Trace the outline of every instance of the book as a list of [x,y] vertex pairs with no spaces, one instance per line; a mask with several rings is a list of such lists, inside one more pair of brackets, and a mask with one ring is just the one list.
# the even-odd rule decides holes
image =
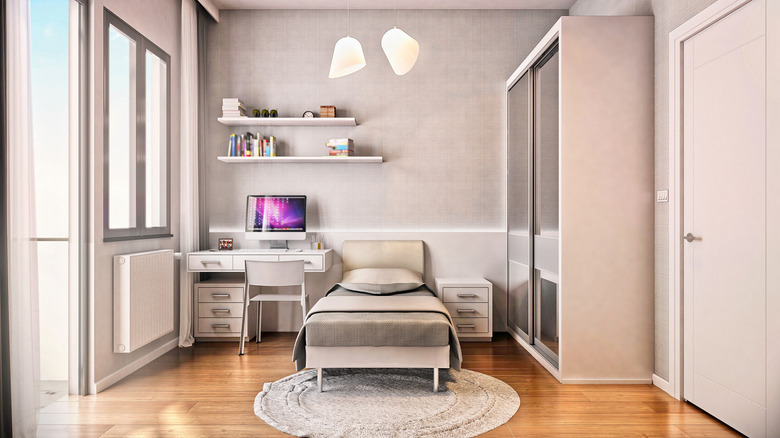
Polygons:
[[354,146],[354,143],[352,139],[348,138],[345,138],[341,139],[331,139],[326,142],[326,146],[330,147],[339,146],[349,146],[350,148]]
[[344,144],[345,145],[327,145],[326,147],[333,150],[348,150],[346,149],[352,150],[353,148],[353,146]]

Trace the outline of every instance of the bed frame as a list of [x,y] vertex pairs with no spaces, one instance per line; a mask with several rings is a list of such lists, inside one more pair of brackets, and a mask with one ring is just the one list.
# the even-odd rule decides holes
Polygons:
[[[317,382],[319,391],[322,392],[323,377],[322,372],[324,368],[433,368],[433,391],[437,393],[439,384],[438,368],[450,368],[450,345],[434,347],[363,346],[359,347],[322,347],[306,346],[306,368],[317,368]],[[342,249],[343,272],[363,268],[406,268],[424,274],[424,247],[422,241],[344,241]]]

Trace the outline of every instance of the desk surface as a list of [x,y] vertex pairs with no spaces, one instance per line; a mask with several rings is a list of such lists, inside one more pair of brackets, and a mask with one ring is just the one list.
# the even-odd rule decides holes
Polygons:
[[326,272],[332,265],[333,249],[315,250],[303,250],[297,251],[293,249],[282,252],[257,249],[243,249],[241,250],[231,250],[219,251],[207,250],[189,253],[187,255],[187,266],[189,272],[244,272],[245,260],[271,261],[304,260],[304,268],[306,272]]

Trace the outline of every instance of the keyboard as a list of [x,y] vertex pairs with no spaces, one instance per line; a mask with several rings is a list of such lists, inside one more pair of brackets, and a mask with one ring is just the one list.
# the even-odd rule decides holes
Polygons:
[[238,252],[245,253],[284,253],[289,251],[286,249],[271,249],[265,248],[263,249],[239,249]]

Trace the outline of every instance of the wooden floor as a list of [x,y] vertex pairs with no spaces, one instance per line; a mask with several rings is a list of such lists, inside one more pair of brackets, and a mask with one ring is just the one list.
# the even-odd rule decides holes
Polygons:
[[[171,436],[193,437],[202,436],[285,436],[256,417],[253,412],[253,400],[264,384],[295,372],[290,360],[294,333],[263,334],[263,344],[248,343],[246,356],[237,357],[237,345],[220,343],[200,343],[191,348],[172,351],[100,394],[80,397],[76,395],[54,403],[41,410],[39,437],[76,436],[80,437]],[[494,376],[511,385],[520,395],[521,405],[514,417],[506,424],[484,435],[491,437],[551,436],[605,436],[702,437],[739,436],[731,430],[690,404],[678,402],[656,387],[649,385],[561,385],[530,357],[516,342],[504,334],[496,336],[493,343],[463,343],[464,367]]]

